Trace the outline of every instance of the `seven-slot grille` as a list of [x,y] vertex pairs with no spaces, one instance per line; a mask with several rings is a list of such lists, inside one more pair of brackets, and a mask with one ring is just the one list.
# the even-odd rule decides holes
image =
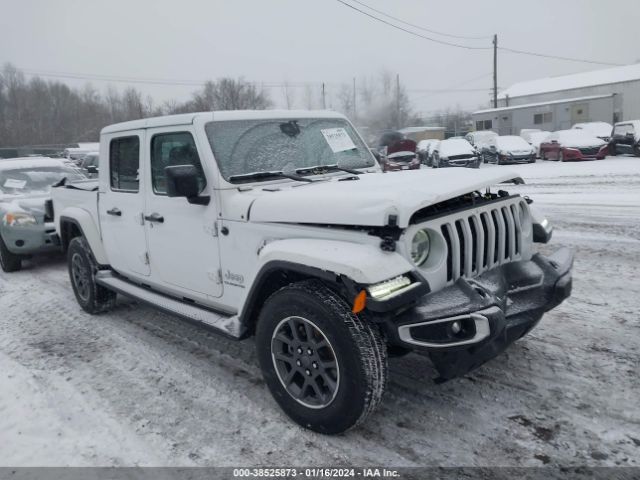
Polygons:
[[472,277],[499,265],[520,259],[522,251],[522,230],[520,220],[520,203],[514,203],[506,204],[502,203],[482,211],[478,211],[468,216],[452,218],[441,225],[441,230],[447,245],[447,281],[454,281],[461,277]]

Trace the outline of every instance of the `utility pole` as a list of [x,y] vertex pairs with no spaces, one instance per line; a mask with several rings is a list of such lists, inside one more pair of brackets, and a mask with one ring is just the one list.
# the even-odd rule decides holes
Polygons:
[[356,119],[356,77],[353,77],[353,120],[355,123]]
[[322,86],[322,91],[321,89],[322,97],[322,101],[323,109],[326,109],[325,89],[325,85],[323,81]]
[[493,43],[493,54],[494,52],[493,61],[493,107],[498,109],[497,94],[498,96],[497,75],[497,49],[498,41],[497,34],[494,34]]
[[401,127],[400,122],[400,89],[399,74],[397,74],[396,79],[396,109],[397,121],[396,119],[398,129]]

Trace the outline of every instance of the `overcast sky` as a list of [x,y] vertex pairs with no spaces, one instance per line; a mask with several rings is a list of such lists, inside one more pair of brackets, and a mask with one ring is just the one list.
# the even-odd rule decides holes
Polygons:
[[[401,76],[418,113],[449,107],[475,108],[488,102],[491,87],[492,51],[460,49],[429,42],[377,22],[333,0],[107,0],[0,0],[0,63],[9,62],[29,71],[71,74],[85,74],[174,81],[197,82],[222,76],[243,77],[249,80],[273,84],[310,82],[316,92],[324,80],[329,90],[337,90],[339,83],[377,74],[383,67]],[[639,61],[637,31],[640,20],[640,0],[360,0],[374,8],[426,28],[461,36],[489,36],[497,32],[502,47],[623,64]],[[607,67],[499,52],[499,87],[506,88],[513,82]],[[134,85],[160,102],[169,98],[186,99],[196,87],[187,85],[152,85],[139,83]],[[491,39],[463,40],[417,32],[443,40],[477,46],[491,46]],[[272,99],[283,107],[282,86],[270,88]],[[427,91],[453,88],[480,89],[484,91],[444,93]],[[303,88],[296,88],[299,107],[303,107]],[[101,90],[109,83],[93,80],[92,84]],[[77,80],[59,79],[75,86],[85,82]],[[110,82],[121,88],[127,84]]]

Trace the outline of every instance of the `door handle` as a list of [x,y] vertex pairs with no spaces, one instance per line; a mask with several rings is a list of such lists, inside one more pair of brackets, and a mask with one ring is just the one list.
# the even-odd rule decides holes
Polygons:
[[164,217],[157,213],[152,213],[151,215],[145,216],[144,217],[145,220],[151,222],[163,223],[164,221]]
[[115,207],[105,212],[109,215],[117,216],[121,216],[122,214],[122,212],[116,207]]

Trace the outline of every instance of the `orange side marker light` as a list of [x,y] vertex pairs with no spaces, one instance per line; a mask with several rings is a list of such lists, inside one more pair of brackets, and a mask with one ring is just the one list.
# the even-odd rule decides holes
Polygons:
[[367,299],[366,291],[362,289],[356,296],[353,303],[352,312],[356,314],[359,313],[365,309],[366,305],[366,297]]

